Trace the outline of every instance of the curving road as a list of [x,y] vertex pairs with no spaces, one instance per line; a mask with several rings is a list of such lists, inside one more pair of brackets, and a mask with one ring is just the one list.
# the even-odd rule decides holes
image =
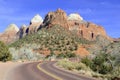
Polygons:
[[22,65],[15,68],[14,71],[10,72],[9,75],[8,77],[7,75],[7,80],[57,80],[55,79],[49,75],[45,73],[39,69],[38,70],[37,66],[41,67],[41,68],[49,73],[58,77],[62,79],[63,80],[93,80],[95,79],[85,77],[72,73],[62,70],[54,66],[55,62],[52,62],[48,61],[50,62],[45,62],[40,65],[37,65],[40,63],[36,62],[32,63],[27,63]]
[[61,80],[94,80],[96,79],[89,78],[82,76],[81,76],[77,74],[66,71],[60,69],[54,66],[56,65],[53,65],[57,62],[47,62],[43,64],[42,63],[41,68],[42,68],[46,70],[46,71],[51,73],[61,78],[63,79]]
[[43,72],[38,69],[37,66],[39,63],[37,62],[33,62],[35,63],[30,63],[22,64],[22,65],[17,67],[13,70],[10,72],[9,73],[9,74],[6,79],[7,80],[55,80],[55,79],[49,76]]

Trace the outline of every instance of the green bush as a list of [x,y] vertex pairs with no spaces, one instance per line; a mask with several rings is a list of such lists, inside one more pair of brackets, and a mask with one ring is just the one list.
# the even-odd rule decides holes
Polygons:
[[85,65],[91,67],[93,63],[92,60],[87,57],[83,58],[81,60],[82,63],[87,64]]
[[71,52],[67,52],[59,54],[58,53],[57,58],[69,58],[76,57],[76,54]]
[[91,69],[89,68],[84,64],[80,62],[72,62],[68,60],[64,59],[59,61],[58,60],[58,65],[68,70],[79,70],[77,71],[82,70],[89,71]]
[[12,59],[12,56],[9,51],[7,46],[2,42],[0,40],[0,61],[4,61],[4,62],[8,61]]
[[111,57],[109,54],[101,53],[97,55],[96,56],[96,57],[92,59],[87,58],[87,57],[82,59],[82,61],[81,59],[82,63],[86,64],[86,65],[92,69],[92,70],[101,74],[105,74],[110,73],[113,69],[112,65],[111,65],[109,57],[110,59]]
[[41,59],[44,58],[44,55],[40,54],[36,52],[36,54],[33,50],[34,47],[34,49],[37,48],[37,45],[35,44],[32,45],[26,44],[27,45],[19,49],[11,48],[9,48],[10,51],[12,55],[12,59],[16,61],[19,60],[23,60],[21,61],[27,60],[32,61],[36,61]]

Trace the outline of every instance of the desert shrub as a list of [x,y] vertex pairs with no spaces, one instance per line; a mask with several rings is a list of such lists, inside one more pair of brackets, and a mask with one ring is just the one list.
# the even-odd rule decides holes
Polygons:
[[[44,28],[41,29],[37,32],[33,34],[29,35],[28,35],[9,45],[9,47],[13,47],[19,50],[21,47],[25,47],[27,43],[28,44],[31,44],[31,49],[40,48],[44,49],[45,48],[49,49],[51,51],[56,51],[63,52],[61,51],[68,52],[66,51],[72,52],[76,51],[78,48],[78,44],[85,44],[86,42],[90,42],[84,39],[82,39],[77,35],[69,31],[64,28],[63,28],[58,25],[56,25],[48,29]],[[67,57],[71,57],[75,56],[74,54],[70,53],[64,55],[63,54],[59,56]],[[36,45],[33,45],[34,44]]]
[[66,53],[61,53],[57,55],[57,58],[69,58],[76,57],[76,54],[71,52],[64,52]]
[[85,70],[86,71],[91,69],[89,68],[84,64],[80,62],[72,62],[68,60],[64,59],[62,61],[61,59],[58,63],[58,65],[68,70],[77,70],[77,71],[81,70]]
[[86,64],[86,65],[92,69],[94,71],[101,74],[105,74],[110,73],[113,69],[112,65],[110,61],[110,59],[112,59],[110,55],[109,54],[101,53],[97,55],[96,56],[96,57],[92,59],[87,58],[83,58],[82,61],[82,63]]
[[4,61],[4,62],[8,61],[12,59],[12,55],[10,53],[8,48],[4,43],[0,41],[0,61]]
[[85,65],[91,67],[93,63],[91,59],[87,57],[83,58],[81,60],[82,63],[87,64]]
[[13,48],[9,48],[10,51],[13,57],[13,60],[25,60],[34,61],[44,58],[44,56],[42,54],[36,53],[32,51],[34,46],[33,45],[29,46],[31,45],[27,45],[23,47],[18,49]]
[[91,69],[98,72],[98,73],[105,74],[110,73],[112,70],[113,69],[111,64],[109,60],[109,56],[110,58],[109,54],[101,53],[95,57],[92,61],[93,61],[93,65],[92,65]]

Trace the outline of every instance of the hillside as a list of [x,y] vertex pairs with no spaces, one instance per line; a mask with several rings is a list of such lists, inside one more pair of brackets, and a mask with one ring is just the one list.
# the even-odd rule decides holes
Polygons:
[[[10,47],[12,47],[18,50],[23,47],[26,47],[26,45],[30,45],[28,47],[34,52],[46,55],[55,54],[63,54],[76,53],[76,52],[80,45],[85,44],[89,44],[92,42],[87,40],[86,40],[77,36],[76,34],[71,32],[66,29],[61,27],[58,25],[56,25],[49,29],[44,28],[40,30],[36,33],[29,35],[28,35],[21,39],[17,41],[16,42],[11,44]],[[47,50],[47,54],[46,52]],[[16,54],[15,52],[14,54]]]

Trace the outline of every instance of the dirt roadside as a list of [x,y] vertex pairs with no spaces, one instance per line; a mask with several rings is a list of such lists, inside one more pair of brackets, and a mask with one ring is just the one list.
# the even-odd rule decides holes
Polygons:
[[19,62],[4,62],[6,63],[0,62],[0,80],[6,80],[6,76],[8,75],[8,71],[9,72],[17,66],[23,63]]

